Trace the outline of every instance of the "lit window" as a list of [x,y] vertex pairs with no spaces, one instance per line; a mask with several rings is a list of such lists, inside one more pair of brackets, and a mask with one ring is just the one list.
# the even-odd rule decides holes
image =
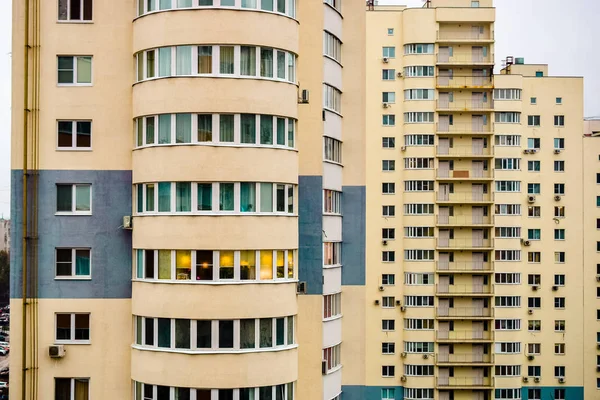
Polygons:
[[58,68],[58,85],[91,85],[92,81],[92,56],[57,56]]

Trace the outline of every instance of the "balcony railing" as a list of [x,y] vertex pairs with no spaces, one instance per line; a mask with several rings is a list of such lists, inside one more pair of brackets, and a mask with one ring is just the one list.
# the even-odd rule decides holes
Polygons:
[[436,264],[436,270],[443,272],[479,272],[477,271],[485,272],[489,272],[493,271],[492,264],[488,262],[465,261],[461,262],[437,261]]
[[437,124],[437,132],[442,134],[447,133],[458,133],[462,134],[471,133],[481,133],[483,134],[488,133],[492,133],[491,124],[484,125],[480,124],[476,121],[471,122],[473,123],[455,123],[451,125],[447,123],[446,124],[440,123]]
[[494,40],[494,31],[490,31],[482,33],[480,31],[458,30],[443,30],[437,32],[437,39],[440,40],[467,41],[473,41],[482,40],[487,41]]
[[440,377],[436,378],[437,387],[489,387],[493,386],[493,377],[485,377]]
[[493,193],[474,193],[471,191],[466,192],[456,192],[452,193],[442,192],[436,192],[436,198],[438,202],[465,202],[463,203],[472,202],[493,202],[494,198]]
[[450,216],[446,216],[439,215],[436,217],[438,225],[461,225],[468,226],[487,225],[491,225],[493,222],[493,216],[474,216],[470,215]]
[[455,307],[451,308],[441,307],[436,308],[436,317],[455,317],[468,318],[489,317],[493,316],[493,308],[469,307]]
[[456,354],[445,354],[440,353],[436,354],[436,363],[489,363],[493,362],[493,358],[492,354],[476,354],[472,353]]
[[493,179],[493,171],[487,170],[476,170],[472,169],[460,170],[446,170],[436,169],[436,178],[441,179],[447,178],[448,179]]
[[471,65],[470,64],[494,64],[494,54],[487,53],[489,55],[466,53],[459,53],[455,52],[451,55],[445,54],[437,54],[437,64]]
[[459,249],[464,248],[468,249],[489,248],[493,247],[493,239],[472,238],[462,239],[447,239],[437,238],[437,248],[446,248],[450,249],[454,248]]
[[463,111],[482,111],[487,110],[491,112],[494,107],[493,101],[488,101],[486,102],[479,99],[475,99],[471,100],[460,100],[456,101],[442,100],[437,100],[437,109],[440,110]]
[[454,77],[446,76],[438,76],[437,81],[437,88],[493,88],[493,78],[490,76],[452,76]]
[[493,285],[456,285],[440,284],[436,284],[436,294],[456,294],[463,295],[461,294],[474,295],[488,295],[493,294]]
[[437,330],[436,333],[436,340],[466,340],[470,341],[477,340],[494,340],[493,331],[476,331],[472,330],[452,331],[441,331]]

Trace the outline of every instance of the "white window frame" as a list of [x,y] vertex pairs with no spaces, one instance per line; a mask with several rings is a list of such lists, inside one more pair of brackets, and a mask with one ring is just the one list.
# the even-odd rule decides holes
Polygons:
[[[83,345],[91,344],[92,332],[92,322],[91,313],[87,312],[55,312],[54,317],[54,342],[58,344],[85,344]],[[88,315],[89,319],[89,340],[83,340],[75,339],[75,326],[76,328],[75,319],[75,315]],[[57,319],[59,314],[70,315],[71,320],[70,323],[70,335],[71,339],[61,340],[57,339],[58,327],[58,323]]]
[[[94,55],[78,55],[60,54],[56,56],[56,67],[57,65],[56,73],[57,81],[57,86],[62,87],[78,86],[85,87],[93,86],[94,82]],[[58,71],[59,73],[58,64],[60,56],[61,57],[73,58],[73,83],[62,83],[58,82]],[[78,74],[77,73],[77,58],[81,58],[90,57],[90,78],[91,78],[89,83],[80,83],[76,82]]]
[[[55,266],[54,270],[55,276],[55,280],[91,280],[92,270],[92,249],[89,247],[77,247],[73,248],[67,247],[56,247],[54,252],[55,256]],[[57,257],[58,250],[71,250],[71,275],[66,276],[58,276],[58,255]],[[84,250],[89,251],[89,265],[90,275],[76,275],[76,252],[79,250]]]
[[[92,184],[84,183],[76,183],[72,184],[68,183],[56,183],[55,187],[58,194],[58,186],[71,186],[72,206],[72,211],[56,211],[55,214],[56,216],[69,215],[78,215],[87,216],[92,215],[93,209],[92,203],[93,197],[93,189]],[[76,186],[89,186],[90,190],[90,200],[89,198],[90,210],[88,211],[76,211]],[[58,201],[58,195],[56,195],[56,201]]]
[[[91,119],[71,120],[64,120],[60,119],[62,120],[57,120],[56,127],[56,151],[92,151],[93,147],[93,124]],[[77,147],[77,123],[81,122],[90,122],[90,147]],[[71,134],[72,136],[72,146],[68,147],[59,147],[59,122],[71,122],[72,126]]]
[[76,380],[83,381],[87,381],[88,385],[88,389],[87,398],[90,398],[90,378],[88,377],[66,378],[68,377],[54,377],[54,385],[56,388],[56,380],[59,379],[69,379],[71,388],[70,391],[70,400],[74,400],[76,399],[75,394],[75,382]]

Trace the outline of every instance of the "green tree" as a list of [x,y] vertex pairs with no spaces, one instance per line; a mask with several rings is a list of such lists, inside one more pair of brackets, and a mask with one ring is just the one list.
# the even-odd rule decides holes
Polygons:
[[9,300],[10,276],[10,260],[9,253],[5,251],[0,251],[0,305],[8,304]]

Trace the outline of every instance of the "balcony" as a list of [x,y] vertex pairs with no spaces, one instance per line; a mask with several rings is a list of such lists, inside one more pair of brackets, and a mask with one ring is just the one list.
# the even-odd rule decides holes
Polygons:
[[438,203],[457,204],[487,204],[494,203],[494,197],[493,193],[480,193],[471,191],[465,192],[459,191],[461,192],[446,193],[448,192],[436,192],[436,200]]
[[436,387],[442,389],[448,388],[461,389],[491,389],[494,385],[494,377],[436,377]]
[[450,296],[492,296],[494,292],[493,285],[462,285],[436,284],[436,295],[445,297]]
[[436,86],[439,89],[493,89],[493,78],[489,76],[438,76]]
[[450,216],[446,216],[439,215],[435,217],[437,226],[446,226],[467,227],[472,226],[491,227],[493,224],[493,216],[476,216],[468,215]]
[[437,238],[437,250],[444,249],[469,250],[492,250],[494,245],[493,239],[485,239],[477,237],[460,239],[455,239]]
[[452,124],[444,123],[438,123],[436,127],[436,133],[442,135],[450,135],[454,134],[459,135],[488,135],[493,134],[493,132],[490,124],[485,125],[479,124],[479,121],[474,121],[471,123],[456,123]]
[[472,274],[493,273],[493,265],[488,262],[480,262],[468,261],[458,262],[440,261],[436,261],[436,272],[441,273],[459,273]]
[[437,330],[436,333],[436,340],[442,342],[488,342],[494,340],[494,331],[475,331],[471,330],[453,331],[441,331]]
[[492,112],[494,109],[494,105],[493,101],[489,101],[485,102],[479,99],[474,99],[470,100],[460,100],[456,101],[442,100],[437,100],[436,105],[436,111],[441,112],[474,112],[478,113],[487,112]]
[[436,310],[436,318],[443,319],[478,319],[480,318],[484,319],[493,317],[493,308],[473,307],[455,307],[451,308],[447,307],[437,307]]
[[494,54],[482,55],[484,54],[463,53],[455,52],[451,55],[447,54],[437,54],[437,65],[452,65],[454,66],[459,65],[463,66],[474,65],[481,65],[483,66],[494,65]]
[[492,147],[480,147],[472,145],[460,145],[458,146],[448,147],[436,146],[436,156],[440,158],[490,158],[494,156],[494,152]]
[[486,181],[493,180],[494,176],[493,171],[487,170],[475,170],[471,169],[459,170],[442,170],[438,168],[436,171],[436,179],[440,180],[457,181],[473,180],[480,181]]
[[494,41],[494,31],[481,33],[479,30],[474,30],[470,31],[466,30],[444,30],[437,32],[437,42],[442,43],[490,43]]

